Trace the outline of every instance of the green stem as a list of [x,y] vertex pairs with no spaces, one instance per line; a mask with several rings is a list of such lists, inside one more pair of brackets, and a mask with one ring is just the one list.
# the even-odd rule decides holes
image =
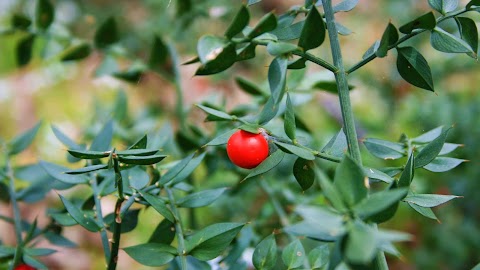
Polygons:
[[338,88],[338,94],[343,118],[344,130],[346,137],[350,156],[361,165],[362,161],[361,160],[360,150],[357,137],[349,93],[348,81],[343,62],[340,46],[338,35],[335,23],[334,12],[333,12],[331,0],[322,0],[325,13],[325,17],[329,36],[331,49],[334,63],[337,69],[335,76]]
[[178,56],[176,50],[173,45],[169,44],[168,49],[172,60],[173,76],[172,80],[175,88],[176,94],[176,108],[175,106],[176,113],[181,129],[184,130],[186,129],[185,114],[183,106],[184,106],[183,101],[184,103],[181,81],[181,75],[178,67],[180,64],[178,60]]
[[115,178],[118,191],[118,196],[117,201],[115,207],[115,220],[113,226],[113,236],[111,248],[111,254],[109,260],[108,266],[107,270],[115,270],[117,265],[118,257],[118,253],[120,244],[121,234],[122,221],[121,212],[121,208],[124,201],[125,200],[123,190],[123,181],[118,160],[117,160],[116,155],[113,159],[114,164]]
[[9,181],[9,190],[10,200],[12,205],[14,226],[16,239],[16,248],[13,261],[11,265],[10,269],[14,269],[21,261],[23,245],[22,236],[22,228],[20,212],[16,196],[15,189],[15,182],[13,170],[11,165],[9,156],[7,154],[6,159],[6,164],[7,174]]
[[[396,43],[388,47],[388,50],[395,48],[399,45],[413,37],[428,30],[429,29],[416,29],[410,33],[405,35],[399,39]],[[347,74],[350,74],[373,60],[377,57],[375,53],[373,53],[366,58],[361,60],[349,69],[348,68]],[[445,20],[459,15],[469,11],[469,10],[465,9],[465,8],[458,11],[451,13],[448,14],[448,16],[442,16],[438,18],[437,18],[436,22],[437,24]]]
[[[98,188],[97,176],[94,176],[92,182],[92,187],[95,206],[96,217],[101,224],[105,224],[103,217],[102,208],[100,198],[100,192]],[[102,228],[100,232],[102,242],[102,246],[104,251],[104,255],[106,260],[106,262],[108,262],[110,257],[110,250],[108,237],[107,233],[106,228]]]
[[169,201],[170,199],[170,204],[169,204],[175,219],[175,226],[178,245],[177,249],[179,255],[181,259],[181,269],[183,270],[187,270],[186,251],[184,235],[183,231],[183,227],[180,214],[178,208],[176,207],[175,198],[172,191],[169,187],[165,186],[165,189],[168,195]]

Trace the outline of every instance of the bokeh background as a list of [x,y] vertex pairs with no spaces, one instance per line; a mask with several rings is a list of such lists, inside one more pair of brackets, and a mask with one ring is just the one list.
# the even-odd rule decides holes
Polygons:
[[[243,1],[225,0],[200,0],[190,1],[146,0],[140,1],[118,0],[53,0],[56,11],[52,31],[59,36],[91,40],[97,26],[108,17],[115,16],[120,29],[121,43],[110,56],[96,52],[81,62],[61,63],[48,57],[56,54],[62,45],[52,41],[39,40],[35,44],[32,62],[21,68],[17,67],[15,59],[15,45],[22,36],[15,34],[0,34],[0,138],[5,140],[43,120],[42,129],[29,151],[17,157],[15,161],[17,165],[28,164],[40,159],[60,163],[65,162],[65,149],[56,139],[49,127],[52,123],[78,141],[94,134],[111,115],[111,109],[119,102],[128,102],[127,116],[119,117],[121,125],[115,130],[122,132],[150,133],[160,129],[176,129],[179,123],[175,108],[176,100],[175,86],[158,74],[146,72],[134,83],[125,82],[102,72],[115,59],[117,68],[121,69],[132,64],[132,59],[145,59],[149,56],[152,35],[157,34],[174,46],[182,63],[194,57],[197,39],[205,34],[222,34]],[[395,140],[403,133],[413,137],[440,125],[454,126],[447,141],[466,145],[453,156],[470,160],[450,172],[438,174],[420,170],[415,176],[414,187],[418,192],[460,195],[464,197],[434,210],[442,223],[427,219],[402,206],[395,218],[382,226],[409,232],[415,236],[414,241],[399,245],[403,255],[400,259],[391,259],[391,269],[471,269],[480,259],[480,195],[480,165],[478,157],[480,150],[480,97],[479,93],[480,73],[478,62],[465,55],[444,54],[431,49],[428,34],[422,34],[411,40],[428,61],[432,70],[436,91],[432,93],[412,86],[402,80],[395,67],[395,51],[390,51],[388,57],[373,61],[350,77],[350,83],[356,87],[351,96],[360,136]],[[225,100],[227,108],[249,102],[249,96],[239,90],[234,81],[235,76],[242,76],[265,87],[269,61],[273,58],[267,55],[264,48],[257,48],[257,58],[243,62],[218,75],[206,77],[194,77],[196,65],[180,66],[181,84],[187,121],[208,130],[210,126],[203,123],[204,114],[191,105],[205,100],[213,102]],[[379,39],[389,20],[398,26],[430,10],[426,0],[362,0],[352,12],[338,14],[338,20],[354,32],[350,35],[341,37],[342,50],[347,68],[356,63],[375,40]],[[44,260],[53,269],[101,269],[103,265],[99,237],[79,228],[66,228],[66,237],[79,244],[79,249],[66,249]],[[317,140],[326,142],[340,127],[338,102],[335,95],[315,91],[314,97],[299,107],[301,115]],[[254,207],[262,197],[240,193],[240,195],[212,206],[213,210],[203,213],[200,222],[225,219],[225,209],[239,207]],[[0,0],[0,29],[8,29],[12,14],[19,12],[30,15],[34,12],[34,0]],[[265,0],[251,7],[253,22],[269,11],[279,14],[304,1],[282,0]],[[138,229],[126,235],[125,246],[145,241],[158,220],[147,218]],[[59,204],[55,194],[48,194],[47,200],[22,207],[24,216],[31,218],[44,215],[48,206]],[[329,75],[320,68],[309,66],[304,84]],[[119,269],[143,269],[122,252]],[[389,166],[393,164],[373,158],[363,149],[364,164],[372,166]],[[329,46],[325,44],[312,52],[331,62]],[[0,222],[0,234],[9,241],[10,227]],[[228,171],[208,181],[229,181]],[[9,205],[1,204],[0,214],[10,215]],[[450,30],[454,29],[452,22],[447,22],[442,26]],[[480,22],[480,15],[476,13],[468,15]],[[228,219],[235,215],[230,210]],[[146,218],[150,213],[142,213]]]

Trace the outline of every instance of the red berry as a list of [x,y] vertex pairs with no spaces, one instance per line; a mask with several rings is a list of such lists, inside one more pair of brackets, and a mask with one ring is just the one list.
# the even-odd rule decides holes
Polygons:
[[26,264],[22,264],[18,265],[15,269],[16,270],[35,270],[37,269],[33,267]]
[[232,135],[229,139],[227,145],[227,153],[230,160],[236,165],[243,168],[249,169],[254,168],[267,158],[268,154],[269,154],[268,143],[264,136],[261,134],[256,134],[248,132],[243,130],[239,130]]

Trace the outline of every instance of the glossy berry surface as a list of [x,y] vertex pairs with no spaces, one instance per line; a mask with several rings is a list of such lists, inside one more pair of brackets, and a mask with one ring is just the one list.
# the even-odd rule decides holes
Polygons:
[[33,267],[26,264],[22,264],[18,265],[15,269],[16,270],[35,270],[37,269]]
[[268,157],[269,151],[268,146],[268,142],[262,134],[256,134],[248,132],[243,130],[239,130],[232,135],[229,139],[227,145],[227,153],[230,160],[236,165],[242,168],[251,169],[257,166]]

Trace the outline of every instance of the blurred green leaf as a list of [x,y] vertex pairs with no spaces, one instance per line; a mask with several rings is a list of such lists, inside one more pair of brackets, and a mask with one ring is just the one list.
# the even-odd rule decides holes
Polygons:
[[158,225],[152,233],[148,241],[148,243],[158,243],[167,244],[167,245],[171,244],[173,240],[175,237],[175,227],[174,223],[173,223],[166,218],[165,217]]
[[379,158],[386,159],[386,160],[391,159],[397,159],[403,157],[405,154],[404,145],[400,143],[392,142],[384,140],[372,138],[366,138],[363,142],[369,152],[375,156]]
[[174,259],[177,254],[177,250],[173,247],[169,245],[158,243],[146,243],[138,245],[127,247],[123,249],[128,255],[136,261],[143,265],[154,267],[162,266],[168,263]]
[[316,158],[315,157],[311,151],[307,149],[291,144],[281,142],[277,141],[274,141],[275,145],[276,145],[283,151],[287,153],[293,154],[301,158],[308,160],[313,160]]
[[255,26],[246,36],[250,39],[252,39],[259,36],[264,33],[274,30],[277,26],[277,20],[274,14],[270,12],[262,17],[258,23]]
[[89,179],[85,176],[81,175],[73,175],[65,174],[65,172],[69,170],[69,168],[61,166],[51,163],[43,161],[38,162],[44,170],[52,177],[55,179],[68,184],[78,184],[87,183]]
[[313,169],[315,165],[316,164],[312,161],[306,160],[298,157],[294,164],[293,169],[293,174],[300,186],[304,191],[308,189],[313,185],[315,177],[315,174]]
[[0,181],[0,202],[1,202],[5,203],[10,202],[10,195],[8,186],[2,181]]
[[267,172],[274,168],[281,162],[285,155],[284,152],[280,151],[277,150],[256,167],[252,169],[248,175],[243,179],[245,180],[254,177]]
[[[193,173],[194,170],[198,167],[205,157],[206,156],[206,152],[202,153],[196,157],[190,160],[186,166],[173,178],[171,182],[167,183],[172,186],[184,180]],[[168,173],[168,172],[167,172],[164,177],[165,179]]]
[[300,267],[303,265],[306,258],[305,250],[302,244],[299,239],[296,239],[290,243],[286,246],[285,247],[282,252],[282,259],[284,263],[288,268],[288,269],[292,269]]
[[234,119],[234,117],[222,111],[217,110],[200,104],[195,104],[196,106],[204,111],[208,114],[214,116],[213,120],[226,120],[230,121]]
[[16,13],[15,15],[14,13],[11,19],[11,24],[13,28],[16,28],[24,30],[28,28],[32,23],[31,19],[28,16],[21,14]]
[[412,194],[407,196],[404,200],[406,202],[410,204],[414,204],[423,207],[435,207],[439,205],[443,204],[451,200],[456,198],[460,198],[460,196],[450,195],[428,194]]
[[480,6],[480,1],[478,0],[472,0],[466,5],[466,9],[468,10],[472,8],[472,6]]
[[161,178],[159,182],[160,185],[164,185],[166,184],[176,177],[181,171],[185,169],[185,168],[193,158],[195,155],[195,153],[193,153],[181,160],[167,171]]
[[31,256],[46,256],[56,253],[54,252],[58,252],[56,250],[47,248],[25,248],[24,251],[27,254]]
[[56,138],[64,145],[70,149],[75,150],[82,148],[77,144],[65,134],[55,126],[53,125],[52,124],[51,128]]
[[286,108],[284,116],[284,128],[285,132],[287,135],[291,140],[295,140],[296,136],[296,128],[295,115],[295,111],[292,103],[290,97],[290,96],[287,92],[286,107]]
[[376,242],[371,240],[375,238],[375,233],[372,228],[365,224],[357,221],[358,222],[353,223],[352,227],[350,228],[345,248],[345,256],[348,261],[352,263],[359,264],[365,264],[373,260],[377,250]]
[[245,223],[218,223],[206,227],[196,232],[186,239],[186,253],[202,261],[212,260],[221,254],[233,240],[243,227]]
[[80,225],[89,231],[93,232],[97,232],[101,230],[101,227],[91,218],[84,215],[81,210],[61,195],[59,193],[59,196],[61,200],[65,207],[65,208],[75,221]]
[[321,269],[327,264],[329,260],[330,250],[326,244],[323,244],[311,250],[308,255],[308,259],[311,267],[315,270],[316,269]]
[[412,203],[409,203],[407,204],[417,212],[426,217],[431,219],[439,221],[438,220],[438,219],[434,212],[433,212],[431,208],[427,207],[422,207]]
[[111,120],[106,123],[102,129],[93,140],[90,146],[89,150],[94,151],[106,151],[110,150],[110,145],[112,140],[113,134],[113,123]]
[[455,19],[459,28],[460,33],[462,40],[463,40],[468,44],[469,44],[473,51],[472,53],[468,53],[466,54],[473,58],[477,60],[478,44],[478,32],[475,21],[469,18],[465,17],[455,17]]
[[43,234],[43,235],[49,243],[50,243],[56,246],[69,248],[73,248],[77,247],[75,243],[66,238],[59,234],[55,233],[51,231],[48,231]]
[[79,44],[68,47],[65,51],[62,52],[60,59],[62,61],[71,61],[80,60],[85,58],[89,56],[91,52],[91,47],[89,44],[85,43],[79,43]]
[[35,126],[15,137],[9,142],[8,143],[8,155],[12,156],[17,154],[25,150],[33,141],[42,123],[40,120]]
[[443,14],[447,14],[445,13],[453,11],[457,8],[458,4],[458,0],[428,0],[429,5],[434,9],[440,13]]
[[424,165],[424,169],[434,172],[445,172],[450,170],[456,167],[462,163],[466,161],[466,160],[454,158],[446,157],[437,157],[430,162],[430,163],[425,166]]
[[207,146],[216,146],[223,145],[227,144],[227,143],[229,139],[238,129],[235,128],[219,135],[206,144],[204,145]]
[[299,205],[295,210],[296,213],[301,216],[304,220],[284,228],[285,232],[298,236],[311,238],[316,240],[330,242],[338,240],[339,237],[345,233],[345,228],[343,220],[343,216],[336,213],[325,208],[315,206]]
[[20,68],[26,65],[31,61],[32,56],[33,47],[36,36],[36,35],[31,33],[28,33],[18,41],[16,48],[16,56],[17,64]]
[[350,29],[341,24],[336,21],[335,20],[336,30],[337,28],[337,33],[344,36],[350,35],[353,32]]
[[433,48],[439,51],[449,53],[475,53],[470,45],[465,41],[453,35],[438,27],[436,27],[432,30],[430,38],[430,42]]
[[370,196],[364,199],[354,206],[353,210],[358,216],[364,220],[385,210],[397,203],[406,196],[408,192],[408,188],[401,188],[397,189],[386,190],[370,194]]
[[411,84],[416,86],[427,90],[434,91],[434,86],[431,71],[429,66],[426,60],[415,48],[411,47],[397,47],[398,54],[396,63],[398,71],[402,78]]
[[274,269],[277,259],[277,247],[275,238],[274,234],[272,234],[262,240],[255,248],[253,255],[253,264],[257,270],[267,270]]
[[464,145],[458,144],[448,143],[444,143],[444,144],[439,154],[440,155],[444,155],[452,152],[458,148],[458,147],[462,147]]
[[436,20],[434,15],[433,12],[429,12],[419,17],[414,20],[407,23],[403,25],[399,28],[399,31],[404,34],[410,34],[413,30],[418,29],[422,29],[431,30],[435,28],[436,24]]
[[154,38],[148,62],[148,66],[153,70],[160,73],[165,72],[169,74],[173,73],[172,68],[173,70],[173,65],[170,52],[168,46],[161,37],[156,35]]
[[54,8],[52,4],[51,4],[49,0],[38,0],[37,3],[35,13],[35,20],[37,28],[44,30],[48,29],[49,25],[50,26],[54,19]]
[[138,191],[141,196],[160,214],[168,220],[174,224],[175,220],[174,216],[171,211],[166,205],[164,201],[157,196],[154,196],[146,192],[144,192]]
[[[345,0],[333,6],[333,9],[334,13],[341,12],[346,12],[350,11],[355,8],[355,7],[358,3],[358,0]],[[319,2],[321,2],[320,0]]]
[[391,183],[394,181],[392,177],[391,177],[387,174],[379,170],[372,168],[364,167],[363,170],[366,176],[371,180],[379,180],[386,183]]
[[420,135],[419,136],[412,139],[412,142],[417,143],[427,143],[432,141],[442,134],[443,126],[438,126],[440,127],[435,128]]
[[248,5],[249,6],[260,2],[263,0],[248,0],[247,6]]
[[176,202],[178,206],[178,207],[191,208],[196,208],[205,206],[209,205],[218,199],[226,190],[226,188],[216,188],[218,189],[205,190],[186,195],[188,196],[183,197]]
[[386,56],[390,47],[394,45],[395,45],[399,38],[398,32],[395,26],[391,23],[389,23],[386,28],[383,34],[378,48],[375,52],[376,55],[381,58]]
[[266,92],[254,83],[242,77],[235,77],[235,81],[240,88],[246,92],[252,95],[259,96],[267,97],[269,95]]
[[160,151],[156,149],[127,149],[129,150],[117,151],[116,150],[116,154],[119,156],[149,156],[154,155]]
[[98,28],[95,33],[94,38],[94,43],[97,48],[104,49],[120,40],[116,21],[115,21],[114,17],[110,17],[104,21]]
[[398,181],[398,186],[401,187],[409,187],[414,177],[415,163],[415,158],[413,154],[414,153],[411,153],[406,165]]
[[333,183],[322,173],[317,169],[316,171],[316,175],[318,175],[318,179],[320,180],[320,184],[322,191],[324,195],[332,205],[334,208],[340,212],[345,211],[346,207],[346,206],[343,200],[339,191]]
[[442,133],[436,138],[425,146],[418,154],[415,159],[415,168],[418,168],[423,167],[431,162],[436,157],[437,157],[443,147],[444,144],[450,128],[442,131]]
[[334,181],[333,183],[337,190],[338,190],[344,201],[348,206],[353,206],[359,202],[367,196],[368,190],[366,186],[365,180],[367,179],[360,165],[357,164],[353,159],[346,155],[337,167],[335,173]]
[[[142,149],[147,149],[148,137],[149,136],[145,135],[137,141],[131,146],[127,149],[129,150]],[[116,153],[127,152],[125,151],[119,151]]]
[[250,17],[248,9],[243,5],[242,5],[240,9],[235,16],[232,22],[227,29],[225,33],[225,36],[230,39],[232,38],[241,32],[248,24]]
[[[308,14],[304,25],[298,42],[298,46],[302,48],[305,51],[318,47],[324,42],[326,34],[326,27],[322,17],[318,11],[315,6],[312,6]],[[352,2],[351,0],[347,0],[348,2]],[[341,4],[346,2],[342,2]],[[359,1],[355,0],[353,1]]]
[[137,84],[141,79],[143,75],[147,69],[143,64],[137,64],[133,63],[127,70],[117,71],[113,72],[111,75],[116,78],[130,83],[134,83]]
[[23,254],[22,259],[24,263],[28,265],[37,269],[48,269],[48,267],[40,261],[33,257],[29,255],[25,254]]
[[150,165],[155,164],[161,161],[168,156],[164,155],[151,155],[149,156],[118,156],[118,160],[123,163],[127,164],[138,165]]
[[83,174],[88,173],[99,170],[107,169],[108,165],[104,164],[98,164],[100,165],[95,165],[84,167],[77,169],[72,170],[68,170],[63,173],[73,175],[79,174]]
[[267,46],[267,50],[270,55],[275,56],[285,55],[294,51],[298,49],[299,48],[295,45],[290,43],[280,42],[269,42]]
[[[312,88],[317,89],[324,90],[328,92],[336,94],[338,93],[338,89],[336,81],[318,81],[312,85]],[[355,87],[351,85],[349,85],[349,90],[353,90]]]
[[286,81],[286,73],[287,69],[288,59],[283,57],[276,57],[271,63],[268,70],[268,81],[272,99],[273,97],[274,104],[278,104],[281,100],[283,96],[285,91]]

